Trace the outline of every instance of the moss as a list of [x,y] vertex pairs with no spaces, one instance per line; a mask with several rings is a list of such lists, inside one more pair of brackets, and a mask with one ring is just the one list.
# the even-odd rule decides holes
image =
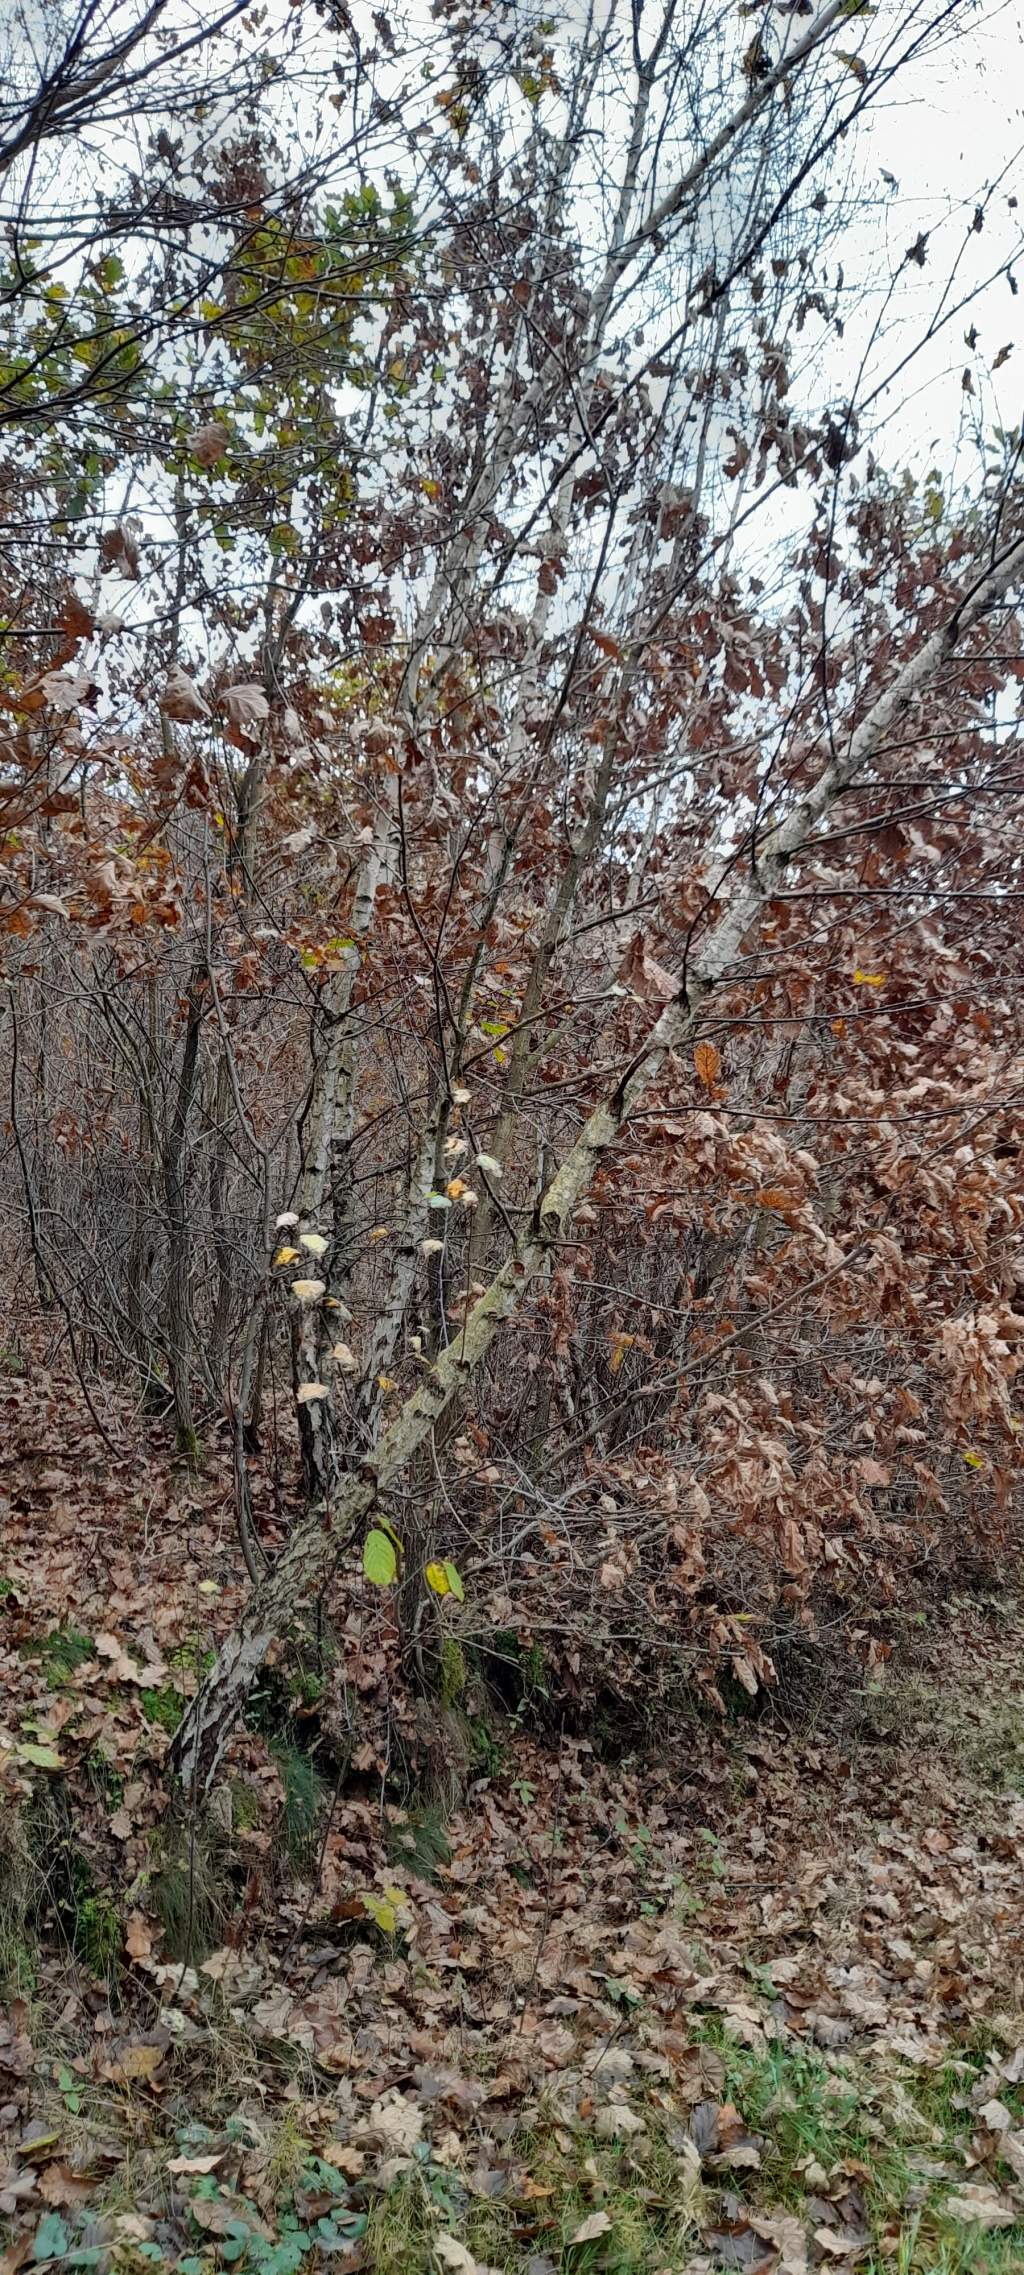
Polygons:
[[140,1703],[147,1722],[159,1726],[172,1735],[177,1729],[181,1720],[185,1703],[180,1693],[168,1685],[160,1689],[143,1689],[140,1693]]
[[469,1724],[473,1753],[483,1775],[491,1779],[496,1779],[502,1775],[506,1765],[506,1752],[487,1719],[481,1715],[471,1716]]
[[439,1669],[439,1693],[443,1704],[447,1707],[455,1705],[465,1690],[468,1678],[468,1670],[464,1653],[460,1644],[454,1637],[446,1636],[441,1645]]
[[190,1474],[198,1472],[202,1465],[202,1455],[199,1437],[193,1426],[179,1426],[175,1433],[174,1452],[175,1462],[183,1465]]
[[232,1825],[239,1830],[251,1830],[258,1824],[259,1814],[258,1796],[242,1778],[234,1777],[230,1782],[232,1809]]

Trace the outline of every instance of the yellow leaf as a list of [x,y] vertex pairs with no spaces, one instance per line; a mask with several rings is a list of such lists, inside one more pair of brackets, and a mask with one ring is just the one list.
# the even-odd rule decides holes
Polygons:
[[436,1563],[431,1563],[426,1566],[425,1575],[428,1585],[437,1595],[442,1597],[451,1592],[449,1578],[444,1564]]
[[372,1243],[389,1236],[389,1227],[378,1225],[371,1230],[368,1237]]
[[460,1199],[467,1190],[465,1181],[456,1177],[447,1183],[446,1192],[449,1199],[454,1200]]
[[378,1385],[385,1394],[395,1391],[399,1388],[398,1383],[383,1373],[378,1375],[377,1379]]
[[285,1266],[293,1263],[298,1260],[299,1252],[296,1248],[284,1245],[276,1253],[273,1260],[275,1266]]
[[396,1925],[396,1913],[394,1904],[369,1892],[363,1892],[362,1901],[366,1911],[383,1933],[393,1933]]
[[983,1457],[972,1451],[965,1451],[964,1458],[966,1464],[977,1470],[983,1469],[985,1465]]
[[873,987],[878,987],[884,984],[887,976],[884,972],[875,974],[870,974],[858,968],[854,971],[854,983],[860,985],[867,985]]

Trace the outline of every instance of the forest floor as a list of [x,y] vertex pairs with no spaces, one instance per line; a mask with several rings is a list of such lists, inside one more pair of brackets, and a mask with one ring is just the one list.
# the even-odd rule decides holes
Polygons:
[[256,1729],[242,1734],[211,1812],[168,1833],[158,1774],[175,1714],[239,1600],[238,1562],[223,1464],[184,1486],[158,1454],[117,1457],[79,1416],[71,1457],[67,1403],[35,1376],[2,1383],[10,1460],[0,1593],[0,2275],[22,2268],[293,2275],[302,2265],[388,2274],[709,2275],[716,2269],[1000,2274],[1024,2265],[1024,1618],[1010,1597],[952,1602],[928,1626],[908,1620],[878,1683],[846,1671],[817,1704],[652,1735],[642,1755],[612,1760],[577,1738],[544,1739],[515,1716],[479,1750],[454,1811],[386,1805],[371,1762],[331,1795]]

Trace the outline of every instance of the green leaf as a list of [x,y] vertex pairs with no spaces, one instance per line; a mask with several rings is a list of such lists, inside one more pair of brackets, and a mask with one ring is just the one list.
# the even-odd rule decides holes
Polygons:
[[69,2233],[57,2212],[49,2212],[41,2221],[34,2240],[33,2255],[39,2261],[63,2256],[69,2248]]
[[366,1577],[376,1586],[383,1587],[389,1586],[396,1576],[397,1560],[394,1546],[385,1533],[374,1529],[367,1535],[363,1552],[363,1566]]
[[21,1761],[35,1767],[50,1770],[58,1770],[63,1767],[63,1759],[54,1748],[34,1743],[20,1743],[15,1749],[16,1757]]
[[460,1604],[465,1601],[465,1594],[463,1582],[457,1570],[451,1562],[445,1561],[444,1570],[447,1578],[449,1590]]
[[250,2231],[245,2222],[236,2219],[231,2221],[226,2232],[219,2240],[220,2254],[225,2263],[230,2264],[242,2257],[248,2248],[250,2240]]

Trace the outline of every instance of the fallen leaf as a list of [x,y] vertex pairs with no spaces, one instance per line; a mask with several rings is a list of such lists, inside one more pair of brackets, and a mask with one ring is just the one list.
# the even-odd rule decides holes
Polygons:
[[959,2222],[976,2223],[984,2229],[1002,2228],[1014,2225],[1017,2215],[1014,2204],[990,2185],[963,2183],[956,2194],[948,2196],[942,2208],[947,2216]]
[[569,2240],[570,2247],[578,2246],[593,2240],[610,2231],[612,2227],[612,2222],[608,2212],[602,2209],[591,2214],[581,2223]]
[[998,2136],[997,2143],[997,2153],[1005,2163],[1009,2165],[1018,2183],[1024,2185],[1024,2132],[1014,2132],[1008,2129]]
[[128,1953],[140,1966],[147,1967],[152,1961],[154,1936],[158,1931],[143,1912],[136,1910],[130,1915],[124,1944]]
[[351,2178],[357,2178],[364,2172],[366,2160],[363,2152],[358,2149],[339,2142],[331,2142],[321,2151],[322,2161]]
[[86,2203],[94,2191],[98,2181],[85,2174],[72,2172],[66,2164],[56,2162],[47,2166],[40,2175],[38,2181],[39,2194],[51,2207],[74,2206]]
[[749,2214],[750,2224],[756,2234],[775,2245],[779,2253],[776,2275],[807,2275],[808,2261],[807,2231],[804,2222],[794,2215],[780,2208],[767,2214]]
[[152,2082],[164,2059],[166,2045],[142,2041],[128,2046],[112,2061],[101,2066],[100,2074],[110,2082],[121,2085],[137,2082]]
[[598,2139],[611,2140],[630,2137],[646,2130],[645,2121],[625,2104],[609,2103],[598,2111],[593,2123],[593,2129]]
[[492,2271],[476,2260],[466,2246],[446,2231],[441,2231],[434,2240],[434,2250],[443,2267],[452,2271],[452,2275],[492,2275]]

